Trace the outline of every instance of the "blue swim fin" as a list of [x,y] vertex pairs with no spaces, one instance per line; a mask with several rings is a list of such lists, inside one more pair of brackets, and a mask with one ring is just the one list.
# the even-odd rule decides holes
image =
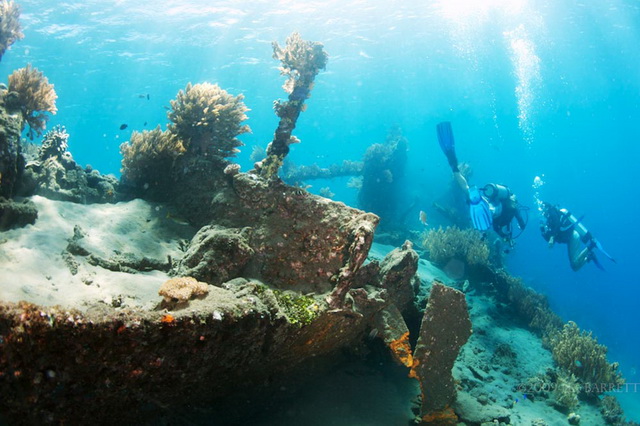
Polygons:
[[492,225],[492,221],[493,217],[488,202],[481,196],[478,188],[474,186],[469,188],[469,208],[472,224],[475,229],[482,232],[488,230]]
[[605,271],[605,269],[599,261],[593,251],[590,251],[588,257],[588,261],[593,261],[594,263],[600,270]]
[[594,239],[595,245],[598,250],[614,263],[617,263],[615,259],[604,250],[602,246],[598,240]]
[[442,122],[437,125],[437,131],[438,141],[442,151],[447,155],[450,151],[455,151],[455,143],[451,123],[449,122]]
[[442,122],[437,125],[437,135],[439,144],[442,151],[447,158],[449,164],[453,171],[456,172],[458,168],[457,166],[458,162],[455,150],[455,142],[453,134],[452,127],[450,122]]

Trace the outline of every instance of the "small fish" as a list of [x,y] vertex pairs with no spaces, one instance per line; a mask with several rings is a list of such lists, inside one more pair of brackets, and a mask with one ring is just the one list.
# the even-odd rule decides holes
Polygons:
[[121,124],[119,128],[121,130],[125,130],[128,126],[128,124]]
[[148,124],[146,120],[143,125],[144,126],[146,126]]
[[185,226],[189,225],[189,222],[180,218],[178,218],[174,216],[169,213],[166,214],[166,219],[170,220],[179,225]]
[[145,99],[149,100],[150,99],[150,95],[148,94],[140,94],[137,96],[141,99]]
[[582,363],[578,360],[575,360],[575,365],[577,368],[581,368],[582,367]]
[[421,210],[419,213],[419,219],[421,223],[425,226],[428,226],[427,217],[427,216],[426,212]]

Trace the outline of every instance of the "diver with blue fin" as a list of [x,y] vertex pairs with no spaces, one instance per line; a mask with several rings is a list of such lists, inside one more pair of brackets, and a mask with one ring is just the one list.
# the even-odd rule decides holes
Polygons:
[[557,242],[567,244],[568,248],[568,254],[571,267],[574,271],[578,270],[588,262],[592,260],[599,269],[604,270],[603,266],[599,262],[594,252],[596,248],[604,255],[613,262],[616,263],[615,259],[605,251],[600,243],[582,223],[582,218],[577,218],[566,209],[552,204],[543,202],[541,206],[541,211],[545,220],[541,224],[541,233],[543,238],[549,243],[550,248]]
[[515,218],[519,228],[522,232],[527,223],[521,212],[527,209],[520,205],[515,196],[507,186],[490,183],[481,188],[474,185],[469,186],[465,177],[460,173],[455,148],[455,143],[452,128],[450,122],[442,122],[437,125],[438,142],[449,163],[457,183],[464,192],[468,194],[469,211],[473,227],[479,231],[484,232],[491,228],[512,247],[514,238],[512,223]]

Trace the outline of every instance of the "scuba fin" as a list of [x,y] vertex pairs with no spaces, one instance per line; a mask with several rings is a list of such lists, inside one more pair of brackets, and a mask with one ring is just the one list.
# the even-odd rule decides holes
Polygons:
[[605,271],[604,267],[602,265],[597,258],[594,252],[592,250],[589,254],[588,260],[591,261],[595,262],[594,263],[600,270]]
[[479,231],[487,231],[492,225],[493,216],[488,203],[481,195],[477,187],[473,186],[469,188],[469,209],[473,227]]
[[446,156],[450,151],[455,151],[455,143],[453,135],[451,123],[449,122],[442,122],[437,125],[437,134],[440,147],[443,152]]
[[[595,247],[610,260],[615,263],[617,263],[615,259],[605,251],[599,241],[594,238],[593,240],[595,244]],[[594,258],[595,260],[595,255]]]
[[439,144],[442,151],[447,158],[448,162],[450,166],[454,172],[458,171],[458,163],[455,150],[455,143],[451,123],[449,122],[442,122],[437,125],[437,135]]

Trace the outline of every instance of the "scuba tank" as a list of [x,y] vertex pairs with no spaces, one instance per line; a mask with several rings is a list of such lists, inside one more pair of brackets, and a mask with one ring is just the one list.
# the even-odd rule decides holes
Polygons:
[[485,196],[491,201],[500,200],[500,201],[509,199],[511,196],[511,192],[508,187],[498,184],[488,183],[490,184],[485,185],[482,190]]
[[594,238],[590,231],[582,224],[582,217],[578,219],[566,209],[563,208],[558,210],[562,214],[561,221],[561,231],[573,232],[574,229],[579,235],[581,242],[585,244],[592,254],[590,260],[593,260],[597,267],[604,270],[598,261],[592,250],[596,248],[609,259],[616,264],[616,260],[607,252],[604,249],[598,240]]
[[589,230],[582,224],[581,219],[577,218],[566,209],[563,208],[558,210],[562,215],[560,227],[561,232],[571,231],[574,230],[578,232],[580,238],[583,243],[588,244],[592,240],[592,236]]

